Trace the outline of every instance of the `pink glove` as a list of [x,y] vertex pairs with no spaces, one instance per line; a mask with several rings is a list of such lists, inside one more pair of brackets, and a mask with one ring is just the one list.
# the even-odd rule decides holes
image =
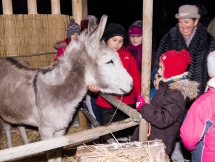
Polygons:
[[137,100],[136,105],[137,111],[140,111],[143,105],[146,103],[142,95],[140,94],[137,96]]

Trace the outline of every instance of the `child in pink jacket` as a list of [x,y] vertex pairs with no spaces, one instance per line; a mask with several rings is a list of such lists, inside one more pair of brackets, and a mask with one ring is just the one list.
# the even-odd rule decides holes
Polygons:
[[195,162],[214,162],[215,160],[215,105],[215,51],[213,51],[213,52],[209,54],[207,61],[208,71],[208,73],[211,79],[207,82],[208,90],[196,100],[195,101],[188,112],[184,122],[181,128],[180,129],[180,135],[185,148],[192,151],[192,161]]

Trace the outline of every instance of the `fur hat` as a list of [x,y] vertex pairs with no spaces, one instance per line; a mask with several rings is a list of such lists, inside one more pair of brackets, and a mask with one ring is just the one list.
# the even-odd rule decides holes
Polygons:
[[142,36],[142,21],[140,20],[135,21],[129,28],[128,31],[128,35],[131,36]]
[[210,77],[211,78],[215,78],[215,51],[211,52],[208,56],[207,61],[208,74]]
[[170,77],[182,74],[185,72],[186,72],[187,68],[191,61],[190,54],[188,51],[183,49],[184,50],[178,51],[174,50],[170,50],[166,52],[160,56],[160,60],[163,64],[164,68],[164,70],[163,74],[165,78],[170,78]]
[[119,24],[114,23],[110,23],[105,29],[103,36],[104,41],[106,42],[111,38],[115,36],[122,36],[124,39],[125,41],[126,36],[126,32],[123,26]]
[[199,19],[200,17],[200,15],[198,13],[198,8],[196,6],[190,5],[181,5],[183,6],[179,7],[178,11],[179,13],[174,16],[178,19],[189,18],[195,18]]
[[67,26],[67,38],[70,39],[71,35],[74,35],[72,34],[76,33],[80,34],[81,32],[79,24],[76,23],[74,19],[70,19],[70,21],[68,25]]
[[[82,19],[80,24],[81,28],[81,32],[82,31],[87,28],[88,28],[88,23],[90,19],[93,15],[88,15]],[[98,23],[97,17],[96,19],[97,23]]]

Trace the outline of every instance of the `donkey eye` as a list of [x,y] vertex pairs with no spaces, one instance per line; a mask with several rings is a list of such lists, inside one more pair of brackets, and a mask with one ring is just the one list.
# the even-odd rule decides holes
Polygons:
[[113,64],[113,61],[111,60],[106,63],[107,64],[111,64],[109,63]]

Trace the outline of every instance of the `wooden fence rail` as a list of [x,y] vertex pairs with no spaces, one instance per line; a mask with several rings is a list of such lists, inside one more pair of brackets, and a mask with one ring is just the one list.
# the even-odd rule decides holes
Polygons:
[[51,139],[43,141],[41,141],[25,145],[15,147],[7,149],[1,150],[0,151],[0,161],[4,161],[22,157],[42,152],[46,151],[76,143],[90,139],[107,134],[131,127],[134,126],[138,125],[140,123],[135,122],[130,118],[127,119],[122,121],[121,121],[109,124],[109,125],[98,127],[91,129],[86,130],[69,135],[64,136]]
[[28,57],[37,56],[46,55],[53,54],[57,54],[57,52],[44,52],[40,53],[30,54],[16,55],[2,56],[0,56],[0,59],[4,59],[10,57],[14,58],[23,57]]

